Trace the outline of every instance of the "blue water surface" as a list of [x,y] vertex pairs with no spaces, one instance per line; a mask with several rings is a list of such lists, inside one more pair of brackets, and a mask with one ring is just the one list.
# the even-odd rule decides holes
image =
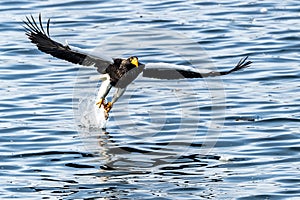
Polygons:
[[[0,2],[0,36],[1,40],[0,79],[1,87],[0,114],[0,199],[45,199],[300,199],[300,138],[299,134],[300,102],[300,8],[297,0],[276,1],[272,0],[260,1],[185,1],[181,0],[169,1],[100,1],[92,0],[88,1],[70,0],[60,2],[52,0],[42,1],[12,1]],[[51,17],[50,36],[60,42],[87,49],[111,57],[137,55],[142,63],[166,63],[189,66],[197,70],[229,70],[243,57],[248,56],[253,63],[251,67],[227,76],[203,79],[166,81],[140,77],[129,86],[125,94],[113,107],[106,130],[99,129],[90,119],[99,82],[89,78],[97,74],[94,68],[84,68],[52,57],[39,51],[26,37],[21,23],[31,14],[37,19],[40,12],[45,23]]]

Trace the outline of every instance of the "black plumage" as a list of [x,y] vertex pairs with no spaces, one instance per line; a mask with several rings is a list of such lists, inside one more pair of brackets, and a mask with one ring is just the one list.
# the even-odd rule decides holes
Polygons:
[[201,73],[185,70],[177,69],[173,69],[155,68],[145,69],[143,72],[143,76],[146,77],[162,79],[166,79],[170,80],[174,79],[191,78],[202,78],[218,76],[226,75],[244,68],[249,67],[252,62],[247,60],[248,57],[244,57],[246,58],[240,60],[238,64],[232,69],[228,71],[220,71],[222,72],[213,71],[206,73]]
[[113,62],[91,55],[90,55],[73,50],[67,45],[63,45],[51,39],[49,32],[49,27],[50,19],[48,19],[46,33],[43,27],[41,19],[41,15],[39,15],[39,26],[36,22],[32,15],[31,20],[27,17],[25,18],[28,20],[23,22],[27,25],[23,27],[26,29],[26,34],[32,43],[36,44],[37,48],[41,51],[45,53],[49,54],[57,58],[65,60],[73,63],[82,65],[87,66],[95,66],[98,72],[102,73],[106,68],[106,67]]
[[144,65],[140,63],[136,66],[129,61],[133,59],[138,59],[138,58],[134,56],[127,59],[119,59],[121,58],[114,59],[114,63],[109,65],[104,72],[110,75],[111,85],[118,88],[124,88],[128,86],[133,80],[137,78],[137,77],[144,69]]

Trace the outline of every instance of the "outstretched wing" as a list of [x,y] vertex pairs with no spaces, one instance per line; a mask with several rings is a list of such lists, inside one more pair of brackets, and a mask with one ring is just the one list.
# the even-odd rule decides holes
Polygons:
[[143,76],[145,77],[161,79],[169,79],[167,80],[175,79],[194,78],[201,78],[219,76],[226,75],[239,70],[249,67],[252,62],[247,60],[248,57],[244,57],[246,58],[241,59],[237,65],[232,69],[228,71],[219,72],[215,71],[210,72],[206,73],[201,73],[188,70],[178,69],[155,68],[151,68],[147,69],[147,65],[143,72]]
[[95,66],[98,72],[103,73],[106,68],[112,63],[112,60],[108,60],[89,54],[81,52],[77,50],[73,49],[68,45],[63,45],[55,41],[50,38],[49,29],[50,19],[48,20],[47,25],[46,32],[43,26],[41,18],[41,13],[39,16],[39,26],[36,22],[32,15],[31,18],[26,17],[27,21],[24,21],[25,25],[24,27],[26,30],[26,34],[32,43],[36,44],[39,50],[43,52],[51,55],[57,58],[65,60],[73,63],[82,65],[87,66]]

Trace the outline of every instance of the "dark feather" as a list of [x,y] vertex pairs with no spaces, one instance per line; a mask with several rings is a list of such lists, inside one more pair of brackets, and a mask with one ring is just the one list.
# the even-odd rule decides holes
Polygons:
[[250,61],[246,61],[248,57],[244,57],[246,58],[241,59],[237,65],[232,69],[228,71],[222,72],[220,72],[214,71],[206,73],[201,73],[190,71],[177,69],[173,69],[155,68],[144,69],[143,74],[144,77],[154,78],[161,79],[166,79],[170,80],[175,79],[196,78],[200,78],[211,77],[226,75],[239,70],[249,67],[252,62]]
[[222,75],[226,75],[236,71],[238,71],[251,66],[249,65],[253,62],[251,61],[247,61],[248,57],[247,55],[244,59],[243,57],[234,68],[228,71],[222,72],[219,73]]
[[27,21],[24,21],[25,25],[24,27],[26,30],[26,34],[32,43],[36,44],[37,48],[41,51],[48,54],[52,55],[54,57],[68,61],[73,63],[82,65],[86,66],[90,66],[94,65],[100,73],[103,73],[108,65],[112,63],[111,61],[105,60],[101,58],[83,53],[73,50],[67,45],[63,45],[55,41],[50,38],[49,30],[50,18],[47,22],[47,27],[45,32],[42,22],[41,17],[41,13],[39,16],[39,26],[36,22],[32,15],[30,20],[27,16]]
[[106,73],[108,73],[110,77],[111,85],[118,88],[124,88],[128,86],[132,81],[134,81],[143,70],[145,66],[145,65],[141,63],[140,62],[138,67],[137,67],[129,62],[128,59],[114,59],[114,63],[108,66],[107,70],[106,68]]

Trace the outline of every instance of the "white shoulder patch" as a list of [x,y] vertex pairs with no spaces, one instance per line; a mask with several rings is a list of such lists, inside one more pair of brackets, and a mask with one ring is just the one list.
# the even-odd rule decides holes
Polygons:
[[109,57],[104,55],[104,54],[101,53],[103,52],[96,52],[93,50],[85,50],[74,46],[70,46],[67,42],[66,40],[67,47],[68,45],[73,51],[87,55],[92,57],[97,58],[101,60],[106,61],[112,63],[113,63],[113,59]]

